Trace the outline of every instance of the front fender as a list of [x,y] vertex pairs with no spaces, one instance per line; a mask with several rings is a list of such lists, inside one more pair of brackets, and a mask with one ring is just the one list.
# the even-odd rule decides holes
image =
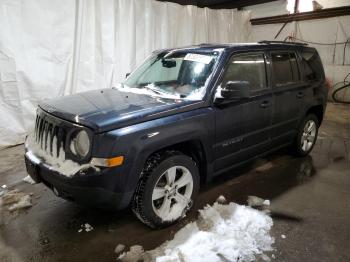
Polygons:
[[[98,157],[107,158],[120,155],[123,155],[125,160],[121,168],[124,176],[123,180],[125,192],[134,191],[139,180],[139,176],[148,157],[153,153],[160,150],[185,141],[198,140],[202,143],[204,152],[208,162],[213,162],[212,146],[215,135],[214,115],[212,109],[208,107],[194,110],[145,122],[122,128],[98,135],[94,140],[93,151],[93,156]],[[116,185],[119,189],[121,185]]]

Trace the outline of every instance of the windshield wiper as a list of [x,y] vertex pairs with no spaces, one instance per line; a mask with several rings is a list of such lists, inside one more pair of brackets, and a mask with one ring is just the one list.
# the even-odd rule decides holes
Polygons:
[[157,94],[168,94],[164,92],[163,92],[156,88],[153,88],[147,85],[145,86],[144,87],[144,88],[153,92]]

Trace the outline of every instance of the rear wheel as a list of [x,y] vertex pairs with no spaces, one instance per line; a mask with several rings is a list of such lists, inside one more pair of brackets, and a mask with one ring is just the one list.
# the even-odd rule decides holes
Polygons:
[[297,136],[294,142],[293,148],[296,155],[299,156],[305,156],[310,153],[316,142],[318,133],[318,119],[314,114],[310,114],[305,117],[305,118],[299,128]]
[[142,222],[153,228],[157,228],[166,226],[172,224],[182,218],[191,207],[194,199],[198,192],[199,186],[199,174],[197,166],[191,157],[185,155],[177,151],[166,151],[161,153],[157,153],[153,155],[148,159],[142,172],[140,180],[133,199],[132,210]]

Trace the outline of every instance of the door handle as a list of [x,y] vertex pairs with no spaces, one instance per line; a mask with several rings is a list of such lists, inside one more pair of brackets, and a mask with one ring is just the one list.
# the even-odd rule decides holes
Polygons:
[[270,106],[271,105],[270,101],[263,101],[260,105],[261,108],[266,108]]
[[304,97],[304,93],[302,92],[298,92],[296,96],[298,97],[296,98],[300,98]]

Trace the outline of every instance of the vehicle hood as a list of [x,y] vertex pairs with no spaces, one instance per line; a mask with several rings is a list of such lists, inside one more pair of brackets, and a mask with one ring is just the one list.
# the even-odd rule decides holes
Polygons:
[[116,89],[101,89],[92,91],[84,92],[55,99],[45,101],[39,104],[40,108],[50,114],[65,120],[92,128],[96,132],[103,132],[127,126],[162,117],[199,108],[203,105],[203,101],[195,101],[179,99],[172,99],[164,98],[142,94],[137,94],[129,92],[122,92]]

